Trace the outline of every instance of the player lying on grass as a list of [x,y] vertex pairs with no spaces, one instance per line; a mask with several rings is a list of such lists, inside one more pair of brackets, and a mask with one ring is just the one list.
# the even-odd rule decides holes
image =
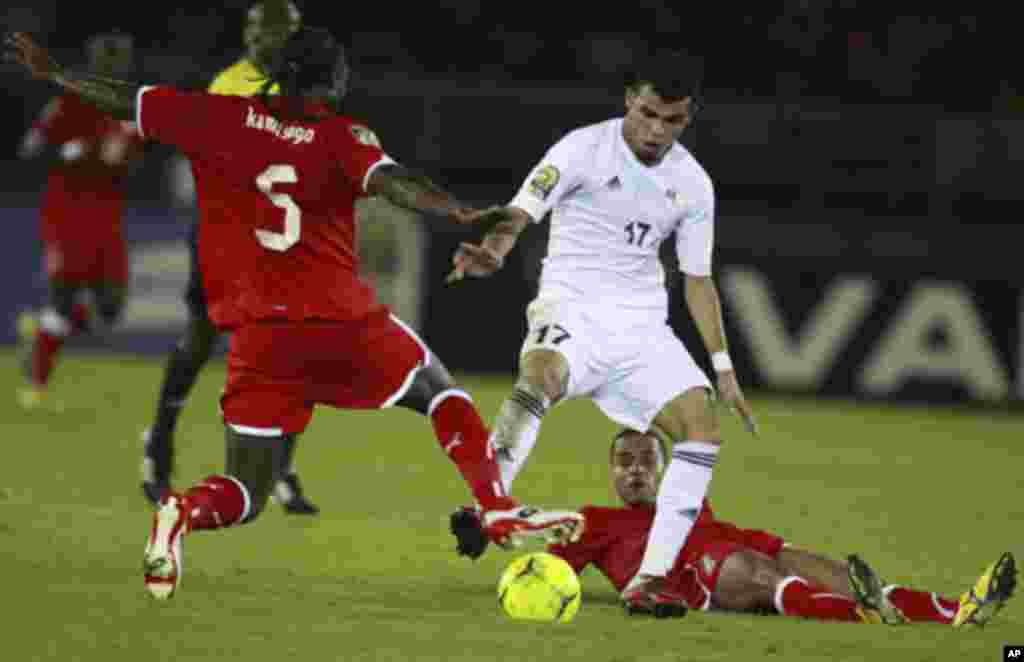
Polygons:
[[[787,545],[780,537],[764,531],[743,529],[717,519],[706,502],[668,577],[673,601],[665,601],[656,608],[657,616],[683,616],[687,609],[738,611],[772,611],[786,615],[817,619],[877,623],[933,622],[958,626],[969,624],[985,625],[1011,596],[1016,584],[1015,560],[1010,553],[1003,554],[959,600],[932,593],[885,584],[865,561],[854,555],[845,563]],[[646,539],[652,527],[658,482],[665,462],[662,447],[654,436],[626,430],[615,436],[609,454],[611,481],[624,507],[587,506],[579,510],[586,520],[583,536],[577,543],[549,546],[549,551],[567,560],[578,573],[590,564],[596,566],[621,593],[639,569]],[[475,511],[463,510],[453,515],[453,530],[460,531],[460,551],[482,552],[482,546],[472,548]]]
[[199,257],[210,316],[219,331],[231,331],[227,382],[220,401],[225,426],[226,472],[163,498],[153,520],[144,557],[145,587],[154,598],[170,598],[182,578],[182,541],[190,531],[222,528],[253,520],[265,507],[290,438],[306,429],[317,403],[347,410],[403,406],[429,418],[440,446],[454,463],[481,508],[488,537],[501,544],[520,536],[578,538],[581,516],[571,512],[545,512],[523,507],[505,495],[486,429],[469,395],[458,387],[441,362],[416,334],[376,301],[374,290],[359,279],[354,204],[360,197],[376,195],[435,220],[471,224],[481,216],[427,179],[399,165],[384,152],[371,129],[335,112],[328,104],[345,98],[350,73],[342,46],[325,30],[304,27],[290,37],[268,75],[267,86],[279,84],[282,94],[249,98],[184,92],[168,86],[151,87],[73,73],[63,68],[25,34],[18,32],[4,39],[14,58],[37,78],[52,81],[120,117],[137,116],[140,134],[178,147],[192,162],[200,209]]

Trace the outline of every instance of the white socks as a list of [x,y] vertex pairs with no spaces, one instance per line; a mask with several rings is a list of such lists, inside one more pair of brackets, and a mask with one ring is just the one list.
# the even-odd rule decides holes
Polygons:
[[512,482],[522,469],[537,440],[543,416],[552,403],[542,390],[534,387],[524,380],[519,380],[510,396],[503,404],[496,420],[489,442],[495,451],[505,494],[510,494]]
[[704,442],[689,441],[675,444],[670,462],[662,479],[657,496],[655,519],[648,540],[642,563],[637,575],[666,576],[673,566],[700,512],[712,475],[712,470],[718,456],[719,446]]

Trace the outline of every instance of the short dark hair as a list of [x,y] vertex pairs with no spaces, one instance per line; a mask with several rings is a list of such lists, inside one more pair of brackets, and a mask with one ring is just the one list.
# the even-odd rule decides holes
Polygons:
[[318,86],[335,87],[339,81],[346,87],[349,73],[344,48],[327,29],[313,27],[302,27],[290,36],[283,48],[275,55],[271,64],[266,89],[277,83],[285,95],[297,96]]
[[704,70],[703,57],[679,51],[660,51],[647,54],[636,61],[627,78],[627,88],[638,90],[647,84],[664,100],[671,103],[690,97],[696,105],[701,101]]

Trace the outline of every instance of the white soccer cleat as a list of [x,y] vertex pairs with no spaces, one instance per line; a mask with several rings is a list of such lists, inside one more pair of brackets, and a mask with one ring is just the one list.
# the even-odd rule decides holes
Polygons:
[[485,511],[482,519],[483,530],[492,541],[505,548],[518,547],[528,540],[540,540],[548,544],[565,544],[578,541],[582,535],[584,527],[584,518],[580,513],[568,511],[547,511],[525,506],[520,506],[512,509]]
[[188,514],[180,496],[171,496],[164,501],[154,514],[152,527],[146,547],[144,558],[144,574],[146,589],[155,599],[162,600],[170,598],[179,586],[183,572],[182,540],[188,530]]

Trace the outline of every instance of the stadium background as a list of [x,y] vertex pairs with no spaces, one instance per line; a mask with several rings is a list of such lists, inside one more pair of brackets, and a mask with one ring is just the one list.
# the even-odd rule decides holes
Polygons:
[[[733,352],[763,433],[749,438],[735,416],[722,416],[726,447],[710,490],[717,514],[742,526],[764,527],[834,558],[862,552],[888,580],[958,596],[1001,551],[1024,557],[1020,414],[1022,374],[1019,164],[1024,153],[1024,84],[1013,50],[1018,22],[997,17],[894,17],[866,1],[761,3],[759,13],[711,19],[708,7],[642,0],[606,7],[456,2],[368,6],[303,0],[307,22],[329,25],[350,44],[356,73],[350,111],[368,119],[389,151],[476,202],[504,202],[547,146],[568,129],[620,113],[622,73],[636,48],[694,44],[709,55],[707,108],[684,138],[716,179],[719,197],[717,276],[726,305]],[[256,525],[188,538],[188,571],[179,597],[154,605],[142,589],[138,559],[151,514],[138,489],[139,433],[151,418],[166,353],[184,320],[185,226],[193,211],[172,151],[157,147],[131,182],[132,296],[123,330],[103,346],[75,340],[55,372],[54,393],[67,407],[59,413],[19,410],[13,395],[21,379],[11,347],[0,347],[0,414],[6,443],[0,477],[0,572],[7,601],[4,659],[69,661],[314,660],[675,662],[679,660],[776,660],[815,662],[998,660],[1004,644],[1021,644],[1024,616],[1019,596],[982,632],[922,626],[884,629],[755,616],[691,613],[680,623],[623,618],[617,596],[595,570],[584,571],[582,612],[570,627],[533,627],[501,618],[494,586],[510,555],[493,550],[475,563],[454,556],[446,517],[467,495],[419,416],[319,410],[296,462],[322,513],[312,521],[269,508]],[[425,233],[416,222],[384,215],[365,225],[365,253],[385,294],[455,369],[489,421],[506,396],[547,227],[534,227],[495,280],[442,287],[451,249],[471,232]],[[66,62],[81,62],[81,42],[96,31],[117,27],[136,33],[141,79],[199,85],[241,53],[240,24],[246,2],[109,5],[47,0],[10,0],[0,5],[0,26],[30,28]],[[15,312],[43,300],[35,213],[45,173],[14,158],[19,137],[51,93],[0,63],[0,192],[0,345],[11,343]],[[515,488],[523,502],[552,507],[614,504],[604,463],[614,427],[588,403],[570,401],[545,418],[542,441]],[[225,375],[223,362],[212,362],[200,378],[180,422],[177,485],[223,470],[223,430],[216,406]],[[684,337],[693,335],[676,295],[674,321]]]
[[[647,47],[691,47],[707,55],[707,107],[684,139],[716,181],[718,198],[717,266],[735,359],[750,387],[835,396],[1002,404],[1024,398],[1024,300],[1022,296],[1019,164],[1024,155],[1024,93],[1019,70],[999,50],[1011,35],[997,17],[897,17],[874,14],[870,2],[779,2],[779,12],[693,20],[661,2],[639,2],[616,18],[617,32],[572,29],[509,8],[448,0],[429,15],[395,19],[379,8],[347,9],[344,22],[319,3],[305,2],[306,21],[332,26],[349,45],[356,74],[348,111],[369,121],[398,160],[424,169],[469,201],[504,202],[548,146],[570,128],[620,113],[622,77],[634,52]],[[385,209],[364,226],[364,256],[386,300],[415,325],[452,368],[466,372],[511,372],[525,324],[522,311],[535,289],[547,226],[529,231],[498,278],[446,288],[441,284],[453,246],[474,234],[446,227],[431,235],[417,221]],[[81,43],[89,34],[115,26],[136,35],[140,81],[200,85],[241,53],[240,21],[246,2],[96,12],[83,18],[68,2],[10,3],[0,14],[3,25],[33,30],[67,62],[82,62]],[[187,272],[183,229],[193,213],[187,170],[171,150],[156,146],[130,183],[131,210],[124,226],[132,244],[132,293],[123,327],[109,347],[150,354],[164,353],[185,318],[179,294]],[[0,342],[14,342],[13,317],[44,295],[35,212],[45,173],[14,158],[16,144],[52,90],[24,81],[5,64],[0,94],[7,111],[0,138],[0,175],[4,182]],[[680,299],[673,296],[673,323],[684,337],[694,336]]]

